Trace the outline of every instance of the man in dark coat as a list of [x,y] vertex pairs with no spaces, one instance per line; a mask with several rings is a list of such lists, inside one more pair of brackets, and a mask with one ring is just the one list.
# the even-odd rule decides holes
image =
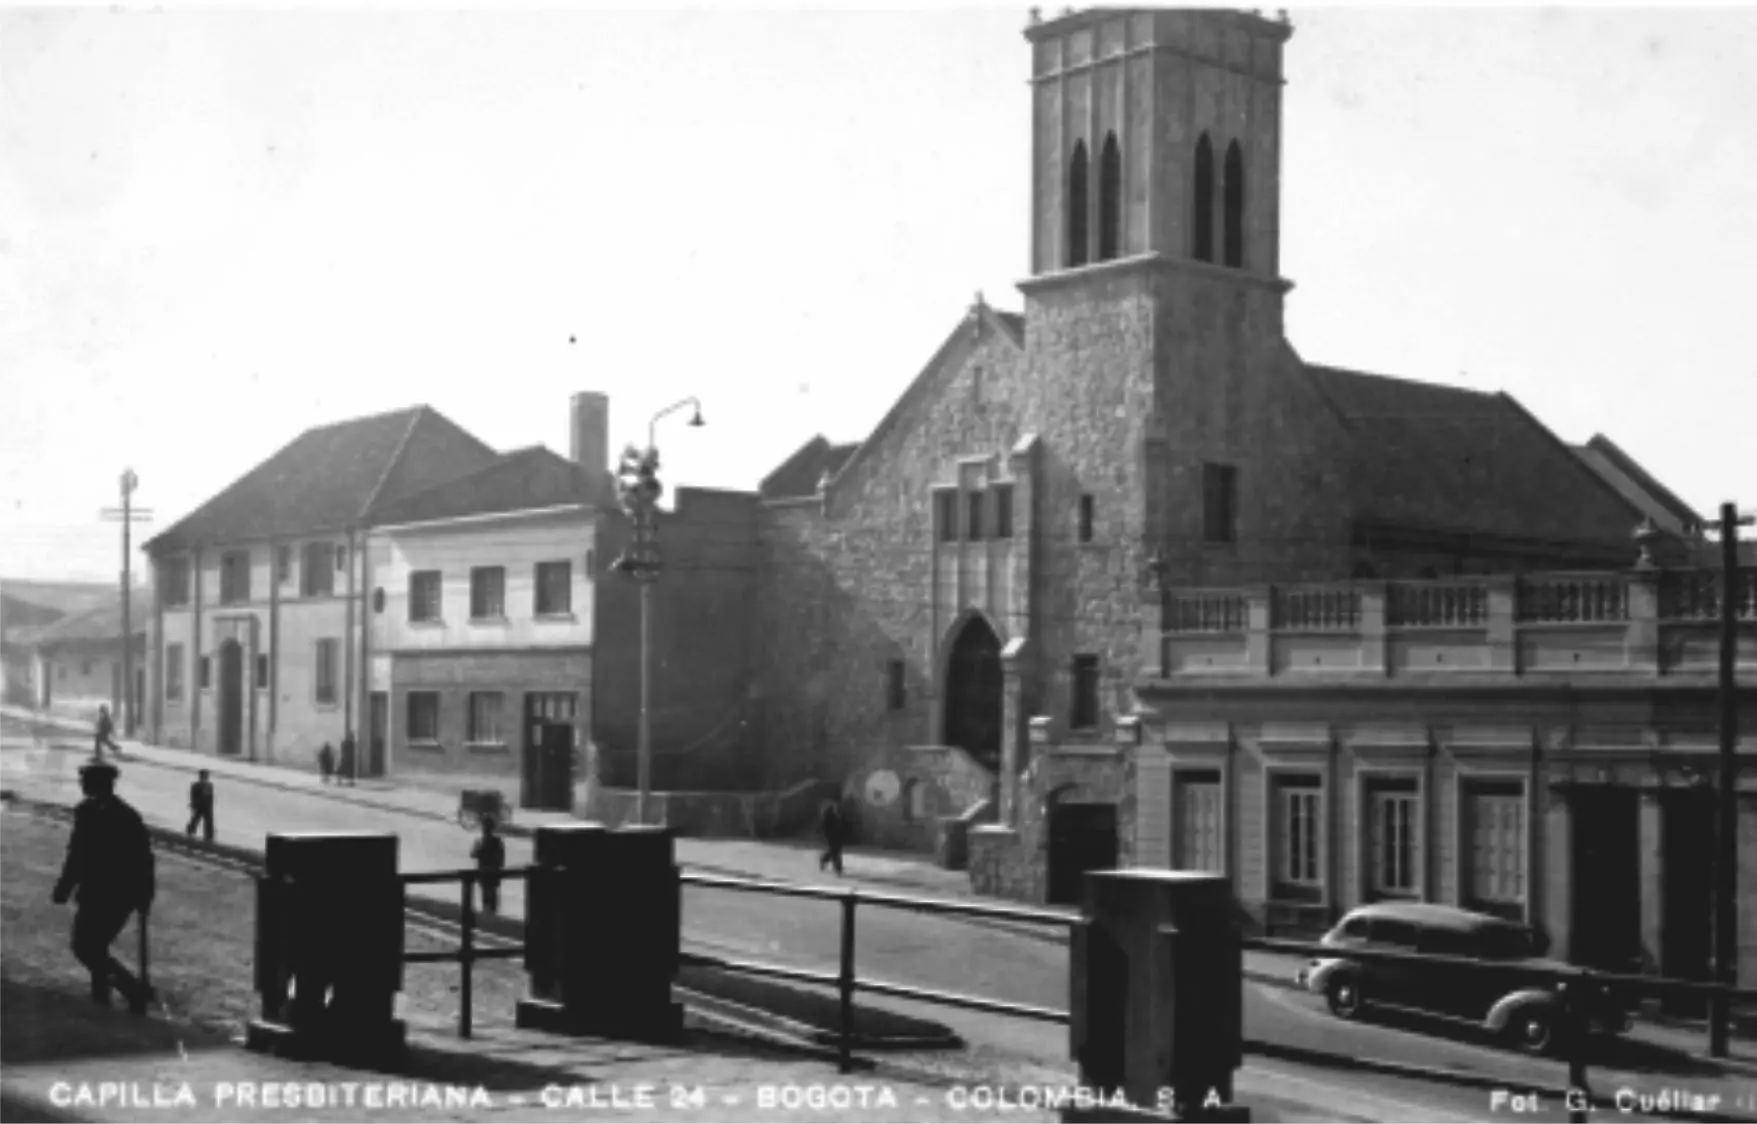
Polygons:
[[103,751],[107,746],[117,758],[122,756],[121,748],[114,738],[114,723],[106,705],[100,706],[95,726],[94,749],[94,756],[98,761],[103,761]]
[[197,781],[190,786],[189,801],[191,816],[185,833],[193,838],[198,825],[204,827],[204,840],[209,843],[214,842],[214,790],[208,769],[201,769]]
[[503,840],[496,834],[496,819],[489,814],[481,818],[481,836],[472,849],[471,856],[482,876],[480,880],[484,912],[497,915],[499,909],[500,871],[505,867],[505,849]]
[[331,781],[336,765],[334,751],[330,744],[326,741],[322,746],[318,754],[318,763],[322,783],[327,784]]
[[843,859],[842,854],[845,841],[845,826],[840,808],[835,801],[825,801],[820,814],[821,828],[826,847],[820,858],[820,871],[831,865],[838,875],[843,874]]
[[152,842],[140,814],[114,793],[118,769],[96,760],[80,769],[81,785],[86,797],[75,811],[74,827],[61,877],[52,892],[56,905],[78,897],[72,936],[73,953],[90,974],[92,999],[107,1006],[113,985],[122,992],[134,1014],[145,1014],[152,990],[111,955],[110,947],[134,912],[148,913],[156,890]]

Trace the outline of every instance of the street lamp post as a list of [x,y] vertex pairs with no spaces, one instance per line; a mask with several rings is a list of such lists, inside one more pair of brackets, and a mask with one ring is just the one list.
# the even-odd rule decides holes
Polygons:
[[623,505],[634,523],[632,548],[617,561],[616,568],[640,582],[640,660],[636,821],[645,825],[651,788],[650,675],[651,594],[661,568],[657,539],[657,501],[663,489],[657,478],[659,464],[656,446],[656,426],[661,419],[689,405],[695,410],[688,424],[695,428],[704,425],[699,400],[690,396],[656,413],[649,422],[649,441],[645,451],[627,449],[619,472]]
[[[151,522],[151,510],[133,507],[132,498],[140,479],[132,469],[126,469],[120,478],[121,508],[104,508],[99,515],[106,521],[120,522],[122,531],[121,608],[121,689],[118,696],[120,725],[126,738],[133,736],[138,718],[136,713],[132,651],[131,572],[131,528],[134,523]],[[101,757],[102,746],[97,750]]]

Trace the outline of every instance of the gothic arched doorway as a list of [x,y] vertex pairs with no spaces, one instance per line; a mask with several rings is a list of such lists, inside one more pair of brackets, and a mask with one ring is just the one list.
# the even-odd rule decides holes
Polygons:
[[219,699],[218,752],[225,755],[239,755],[242,750],[244,696],[243,649],[236,639],[228,639],[221,644],[219,652]]
[[991,626],[981,616],[972,616],[962,626],[953,640],[947,661],[944,697],[944,743],[961,748],[989,768],[998,768],[1001,754],[1003,707],[1003,678],[1000,641]]

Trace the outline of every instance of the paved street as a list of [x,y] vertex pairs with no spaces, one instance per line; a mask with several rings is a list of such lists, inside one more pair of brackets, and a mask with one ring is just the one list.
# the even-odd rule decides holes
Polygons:
[[[1019,932],[878,908],[863,908],[858,922],[857,955],[862,975],[1052,1007],[1066,1006],[1068,994],[1066,945]],[[1565,1085],[1565,1071],[1555,1063],[1389,1027],[1338,1022],[1312,997],[1261,983],[1246,983],[1246,1033],[1253,1039],[1347,1056],[1435,1066],[1555,1086]],[[288,791],[220,777],[217,822],[220,842],[259,849],[267,831],[395,830],[401,839],[405,871],[465,865],[471,837],[457,826],[332,799],[320,791]],[[839,920],[834,904],[691,887],[685,894],[685,935],[693,946],[827,970],[835,967]],[[1449,1085],[1369,1076],[1272,1060],[1250,1066],[1244,1085],[1291,1090],[1304,1081],[1375,1104],[1377,1113],[1430,1120],[1486,1118],[1488,1092]],[[883,1005],[950,1025],[976,1047],[1066,1068],[1067,1032],[1059,1027],[886,1000]],[[23,794],[70,803],[77,799],[76,769],[84,750],[44,750],[11,739],[0,757],[0,780]],[[1652,1051],[1634,1059],[1643,1074],[1594,1074],[1594,1087],[1685,1088],[1748,1098],[1757,1090],[1757,1078],[1727,1078],[1688,1072],[1685,1059]],[[173,768],[125,763],[120,791],[153,822],[181,828],[190,776]],[[529,861],[529,842],[511,838],[507,861],[518,866]],[[505,895],[506,912],[522,917],[523,889],[513,882]],[[455,888],[421,887],[411,891],[455,900]],[[1556,1115],[1524,1115],[1524,1119],[1564,1118],[1556,1105]]]

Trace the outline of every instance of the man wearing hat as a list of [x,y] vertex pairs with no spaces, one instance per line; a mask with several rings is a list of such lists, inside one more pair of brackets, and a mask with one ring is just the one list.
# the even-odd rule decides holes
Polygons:
[[148,912],[155,893],[154,859],[150,836],[140,815],[114,792],[119,769],[96,759],[80,769],[81,786],[86,798],[75,810],[74,825],[62,874],[53,892],[53,902],[64,905],[73,896],[78,897],[72,936],[72,952],[90,973],[92,999],[107,1006],[113,986],[120,990],[134,1013],[144,1015],[152,990],[111,955],[110,947],[134,911]]

